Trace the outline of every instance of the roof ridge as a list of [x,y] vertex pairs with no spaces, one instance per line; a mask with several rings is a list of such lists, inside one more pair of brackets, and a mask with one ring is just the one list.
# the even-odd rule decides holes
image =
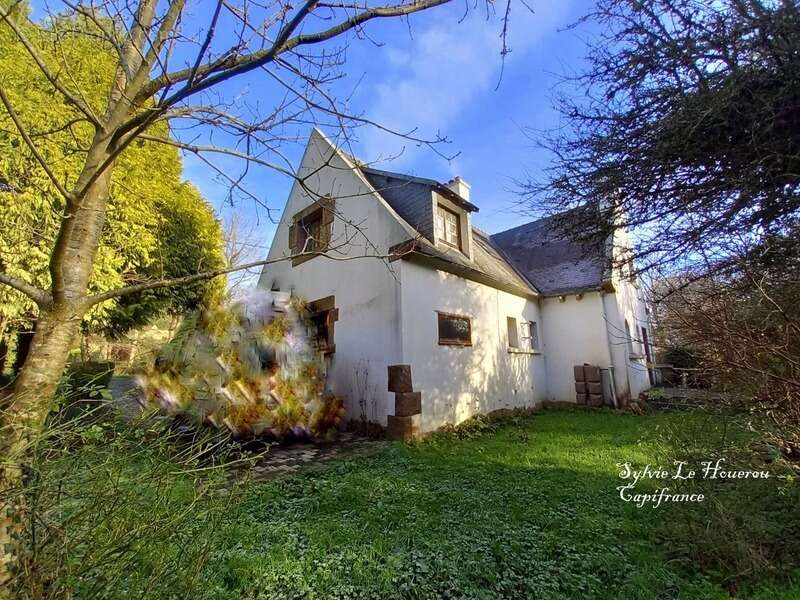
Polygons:
[[397,178],[400,179],[404,179],[428,185],[440,186],[444,184],[433,179],[402,173],[369,167],[364,165],[358,165],[361,170],[378,175]]
[[490,235],[495,236],[504,234],[526,227],[539,223],[543,223],[576,211],[584,207],[586,205],[582,205],[553,214],[538,218],[508,229]]

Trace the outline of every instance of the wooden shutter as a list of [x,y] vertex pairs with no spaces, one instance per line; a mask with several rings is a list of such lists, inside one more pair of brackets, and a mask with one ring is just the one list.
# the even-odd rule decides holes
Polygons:
[[331,197],[327,197],[320,200],[321,209],[322,211],[320,232],[319,236],[320,240],[320,251],[324,251],[328,249],[331,240],[335,209],[335,201]]
[[297,226],[294,222],[289,226],[288,237],[288,247],[291,253],[293,254],[297,252],[296,246],[297,244],[296,238],[297,230]]

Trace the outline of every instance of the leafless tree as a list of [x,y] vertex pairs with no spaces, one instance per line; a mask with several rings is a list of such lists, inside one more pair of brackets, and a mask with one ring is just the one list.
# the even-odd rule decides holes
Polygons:
[[552,166],[541,177],[533,176],[520,183],[526,208],[552,213],[589,202],[607,213],[600,221],[596,212],[583,211],[584,219],[570,219],[571,233],[586,235],[597,222],[638,230],[632,257],[642,269],[651,266],[691,266],[711,251],[724,263],[724,250],[739,238],[759,236],[781,231],[800,214],[800,144],[798,140],[800,84],[800,9],[796,1],[734,0],[599,0],[582,22],[590,22],[599,29],[587,51],[587,68],[559,85],[554,104],[563,118],[560,128],[550,131],[531,131],[532,138],[553,156]]
[[[297,138],[299,128],[314,124],[337,130],[340,141],[346,141],[356,126],[384,127],[346,109],[346,100],[335,93],[348,44],[354,39],[367,39],[366,26],[374,20],[401,18],[445,4],[450,0],[410,0],[373,4],[366,0],[325,1],[307,0],[295,5],[284,0],[218,0],[194,4],[194,13],[207,13],[200,19],[189,19],[187,0],[89,0],[82,2],[63,1],[62,13],[43,20],[43,27],[57,28],[67,22],[77,23],[118,58],[106,101],[100,107],[89,102],[57,52],[46,52],[30,32],[22,0],[0,3],[0,26],[9,29],[52,87],[52,93],[74,110],[75,120],[92,127],[93,135],[88,146],[78,149],[83,165],[77,178],[65,180],[36,146],[42,132],[32,131],[0,83],[0,104],[14,126],[21,145],[37,160],[42,173],[65,206],[49,264],[51,287],[43,290],[12,274],[0,272],[0,282],[31,298],[38,307],[37,326],[28,357],[16,381],[14,394],[2,415],[0,493],[21,482],[20,464],[32,439],[44,425],[57,384],[85,313],[99,302],[158,287],[182,285],[221,274],[266,264],[264,260],[180,278],[144,282],[94,295],[89,292],[90,277],[106,219],[111,176],[122,153],[133,144],[145,141],[172,145],[199,158],[224,179],[236,195],[260,203],[268,213],[276,208],[263,203],[261,196],[247,189],[244,178],[219,167],[214,158],[240,159],[247,168],[268,168],[294,178],[296,173],[282,149]],[[7,579],[14,556],[14,507],[8,504],[3,512],[0,539],[0,585]],[[254,102],[243,101],[235,84],[257,76],[263,84],[264,97]],[[441,139],[427,138],[412,132],[392,132],[433,148]],[[352,258],[333,254],[331,258],[343,261]],[[163,134],[165,123],[172,134]]]
[[[267,253],[268,247],[264,238],[256,223],[245,224],[238,212],[234,212],[224,221],[225,256],[227,264],[233,267],[237,267],[243,264],[256,262]],[[228,275],[228,289],[232,296],[237,297],[245,293],[246,289],[255,285],[258,275],[258,271],[246,270],[238,270]]]
[[800,252],[795,241],[796,230],[787,235],[771,236],[756,248],[744,247],[726,249],[727,265],[725,269],[715,269],[711,274],[703,268],[682,272],[680,276],[661,277],[654,288],[660,330],[661,350],[686,357],[697,370],[697,379],[727,394],[731,402],[755,414],[753,422],[785,457],[795,461],[800,460],[800,306],[797,301],[800,296]]

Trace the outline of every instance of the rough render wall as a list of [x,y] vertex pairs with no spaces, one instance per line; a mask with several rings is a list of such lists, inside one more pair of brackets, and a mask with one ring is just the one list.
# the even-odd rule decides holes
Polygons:
[[[618,397],[624,402],[637,398],[640,393],[650,387],[644,354],[640,341],[642,337],[640,331],[643,326],[647,328],[652,340],[652,332],[639,289],[629,282],[618,280],[615,284],[616,293],[605,295],[605,301],[610,344],[614,357],[616,389]],[[625,330],[625,319],[629,323],[633,340],[634,352],[642,357],[630,356]]]
[[[616,387],[618,396],[624,401],[637,398],[640,393],[650,387],[643,347],[640,343],[642,326],[646,327],[652,341],[653,335],[641,289],[624,276],[620,268],[613,268],[612,280],[616,293],[605,295],[605,307],[609,339],[614,357]],[[622,252],[626,252],[630,245],[629,237],[625,229],[617,229],[613,239],[613,251],[616,257]],[[631,357],[628,347],[625,331],[625,319],[629,323],[633,340],[634,353],[642,357]]]
[[541,304],[547,384],[547,399],[551,401],[568,402],[576,402],[573,366],[585,363],[593,364],[605,368],[612,365],[605,325],[603,318],[603,301],[599,292],[586,292],[580,300],[574,295],[567,295],[562,303],[557,297],[541,299]]
[[[260,276],[259,287],[269,289],[274,286],[284,291],[292,290],[309,301],[335,294],[339,316],[335,329],[336,352],[331,356],[329,368],[329,386],[333,392],[344,396],[349,418],[360,418],[363,401],[367,419],[386,424],[386,414],[393,411],[393,394],[388,393],[386,365],[400,362],[399,306],[398,278],[384,261],[372,258],[335,262],[323,257],[316,257],[295,267],[288,261],[267,265]],[[406,238],[404,233],[386,206],[371,193],[369,188],[349,167],[337,154],[329,163],[306,181],[306,186],[320,194],[329,194],[336,199],[336,211],[342,214],[333,223],[332,244],[343,242],[345,234],[355,236],[350,245],[339,250],[353,256],[387,252],[388,248]],[[269,260],[288,255],[288,228],[293,215],[314,201],[295,183],[270,248]],[[329,160],[333,147],[316,131],[312,136],[301,165],[300,174],[308,173]],[[356,223],[365,235],[357,234],[346,220]]]
[[[446,273],[403,261],[401,268],[402,361],[411,365],[414,389],[422,392],[422,431],[430,431],[446,423],[457,423],[475,414],[502,408],[529,407],[545,399],[545,371],[543,355],[508,353],[506,316],[539,322],[541,339],[541,321],[537,303],[499,290]],[[438,344],[437,310],[472,317],[472,347],[442,346]]]

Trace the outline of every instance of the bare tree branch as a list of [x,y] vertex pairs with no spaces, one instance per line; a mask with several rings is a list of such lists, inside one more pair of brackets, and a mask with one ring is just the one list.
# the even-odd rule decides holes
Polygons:
[[[164,101],[164,105],[170,106],[200,91],[208,88],[237,75],[254,70],[274,60],[276,56],[300,46],[327,41],[372,19],[404,16],[447,3],[452,0],[421,0],[410,4],[379,7],[368,9],[324,31],[288,38],[299,23],[314,6],[315,1],[306,2],[301,10],[284,28],[270,48],[254,53],[231,58],[221,63],[213,62],[197,69],[191,68],[163,75],[146,84],[138,94],[136,99],[141,102],[152,96],[163,87],[187,80],[194,73],[196,77],[204,78],[195,85],[187,86]],[[136,125],[135,121],[128,129]]]
[[354,260],[367,259],[394,260],[399,258],[408,253],[413,251],[415,245],[411,244],[408,249],[404,249],[402,252],[377,255],[333,256],[325,252],[302,252],[289,256],[252,262],[227,268],[210,271],[181,277],[161,279],[119,288],[88,297],[86,301],[89,306],[108,300],[153,289],[175,287],[215,278],[229,273],[277,263],[302,257],[324,257],[330,260],[342,262]]
[[43,307],[48,305],[52,300],[49,294],[45,291],[24,281],[19,278],[0,272],[0,284],[4,284],[24,294],[34,301],[38,306]]

